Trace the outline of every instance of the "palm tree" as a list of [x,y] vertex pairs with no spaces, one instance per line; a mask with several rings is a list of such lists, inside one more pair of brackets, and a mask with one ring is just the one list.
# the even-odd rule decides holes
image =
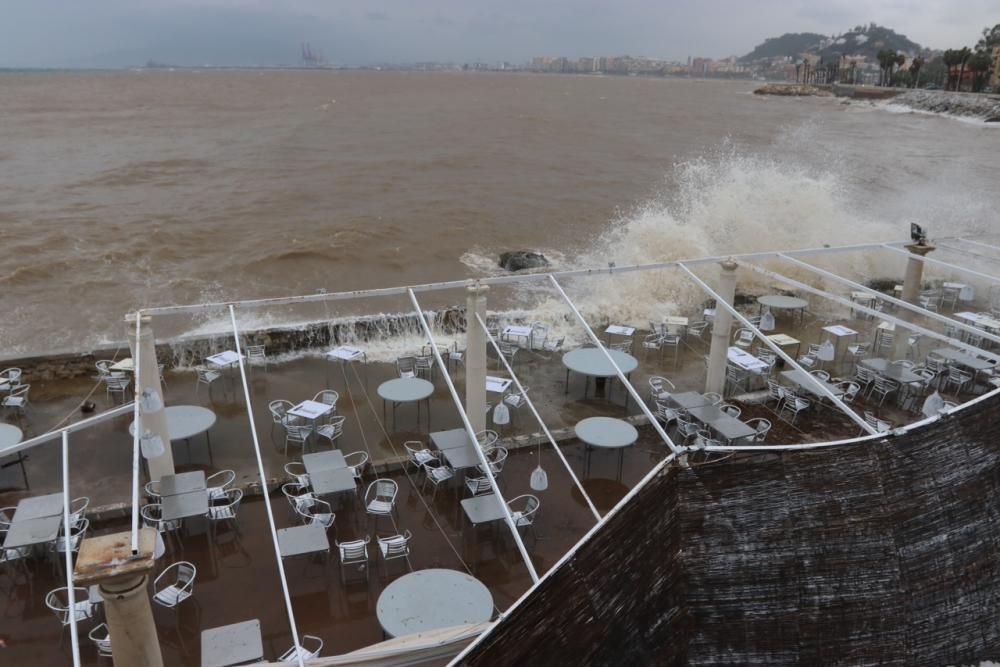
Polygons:
[[964,76],[964,72],[967,64],[972,54],[970,47],[964,47],[958,52],[958,56],[960,68],[956,90],[960,90]]
[[991,58],[988,53],[981,51],[975,53],[969,58],[967,66],[972,74],[972,92],[978,92],[981,90],[985,77],[991,66]]
[[[947,76],[945,88],[947,90],[951,88],[954,75],[954,67],[959,64],[959,51],[953,49],[949,49],[944,52],[943,61],[947,68]],[[955,90],[958,89],[956,84]]]
[[920,71],[924,64],[924,59],[918,56],[913,59],[909,68],[913,80],[911,85],[914,89],[918,88],[919,76]]

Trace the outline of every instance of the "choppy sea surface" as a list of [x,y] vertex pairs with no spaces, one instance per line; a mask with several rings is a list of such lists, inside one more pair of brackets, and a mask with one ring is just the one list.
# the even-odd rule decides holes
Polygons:
[[[876,106],[816,98],[792,99],[753,96],[750,83],[644,78],[513,74],[296,71],[147,71],[106,73],[5,73],[0,83],[0,358],[79,350],[124,340],[123,315],[138,307],[352,290],[495,274],[498,252],[528,247],[545,253],[558,269],[654,262],[683,257],[901,239],[910,220],[927,224],[935,235],[988,234],[997,229],[996,149],[1000,136],[990,128],[929,115],[892,113]],[[657,311],[686,307],[704,296],[677,272],[572,281],[569,289],[585,313],[623,322],[643,323]],[[241,326],[249,328],[412,309],[407,299],[386,298],[299,308],[240,310]],[[496,290],[490,306],[514,314],[531,307],[539,317],[565,315],[565,306],[543,288]],[[224,330],[229,318],[222,312],[164,319],[156,324],[158,337]],[[854,276],[878,275],[887,257],[845,260]],[[462,302],[460,290],[421,297],[429,308]]]

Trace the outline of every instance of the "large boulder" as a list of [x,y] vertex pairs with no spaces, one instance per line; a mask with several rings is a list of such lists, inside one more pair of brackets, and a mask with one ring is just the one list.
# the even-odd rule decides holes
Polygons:
[[506,270],[512,272],[549,266],[550,263],[544,255],[537,252],[525,250],[503,252],[499,257],[499,265]]

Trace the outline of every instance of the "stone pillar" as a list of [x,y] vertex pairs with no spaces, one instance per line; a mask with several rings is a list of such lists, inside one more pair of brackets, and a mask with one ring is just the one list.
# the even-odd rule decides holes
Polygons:
[[83,586],[97,585],[104,602],[104,612],[112,644],[114,667],[162,667],[163,661],[149,596],[148,577],[154,566],[155,529],[145,527],[140,530],[139,553],[134,556],[131,551],[131,531],[86,539],[82,541],[74,571],[74,583]]
[[[705,388],[705,392],[712,392],[724,394],[726,375],[725,375],[732,328],[732,314],[717,303],[715,311]],[[735,292],[737,263],[730,259],[720,263],[722,270],[720,276],[720,283],[717,292],[720,298],[730,305],[734,304]]]
[[159,408],[155,410],[144,410],[140,405],[142,428],[160,436],[165,447],[162,455],[147,460],[150,478],[158,481],[162,476],[174,474],[174,464],[166,417],[164,393],[161,385],[155,346],[155,340],[149,317],[142,318],[140,329],[141,340],[136,340],[135,316],[126,316],[126,326],[133,361],[137,358],[137,346],[140,350],[139,358],[141,367],[134,370],[136,398],[141,397],[144,391],[159,397]]
[[[922,277],[924,262],[916,258],[912,257],[907,259],[901,299],[911,304],[920,306],[919,300],[922,284]],[[910,334],[910,330],[897,324],[894,337],[895,345],[894,358],[899,359],[905,358],[908,346],[907,340]],[[936,249],[933,245],[925,242],[906,245],[906,249],[913,254],[922,257]],[[915,313],[906,309],[901,309],[897,314],[899,319],[909,322],[913,321]]]
[[485,407],[486,403],[487,349],[487,336],[475,316],[477,314],[486,322],[486,306],[488,287],[477,283],[467,287],[467,327],[465,361],[466,381],[466,411],[471,424],[477,432],[485,429],[486,425]]

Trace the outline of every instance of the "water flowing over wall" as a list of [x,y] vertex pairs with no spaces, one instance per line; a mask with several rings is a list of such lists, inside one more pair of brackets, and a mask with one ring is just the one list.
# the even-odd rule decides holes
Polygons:
[[463,661],[471,665],[564,664],[668,665],[749,664],[869,664],[934,665],[975,663],[1000,656],[1000,562],[997,557],[1000,540],[1000,396],[995,396],[901,436],[819,450],[746,455],[688,468],[672,465],[644,486],[629,503],[519,605]]

